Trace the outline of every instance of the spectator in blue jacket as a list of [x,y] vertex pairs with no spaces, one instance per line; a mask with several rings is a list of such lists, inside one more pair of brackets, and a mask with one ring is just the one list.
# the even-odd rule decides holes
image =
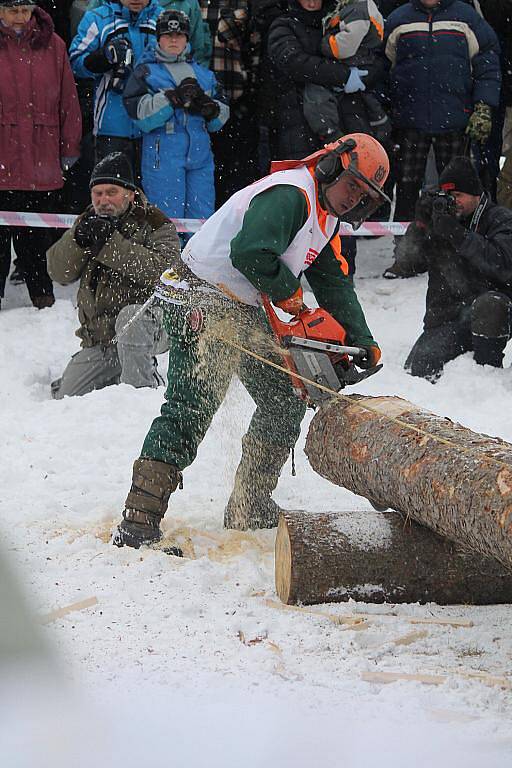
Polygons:
[[142,152],[142,185],[150,201],[171,217],[207,218],[213,213],[215,204],[214,177],[214,164],[209,134],[220,129],[228,119],[229,109],[219,96],[215,75],[189,57],[190,47],[188,43],[190,28],[189,18],[183,12],[171,10],[163,13],[157,21],[157,48],[153,51],[148,51],[129,79],[124,94],[124,102],[128,113],[144,134]]
[[125,110],[122,99],[122,92],[135,63],[147,49],[154,48],[156,43],[155,33],[156,21],[162,10],[157,0],[100,0],[97,6],[84,14],[70,48],[70,61],[74,73],[78,78],[95,79],[94,108],[95,162],[115,151],[121,151],[130,159],[133,168],[137,170],[141,131]]
[[391,64],[391,99],[397,144],[399,148],[395,220],[411,220],[422,183],[429,149],[433,145],[438,173],[442,172],[453,156],[463,154],[466,136],[477,142],[484,142],[491,131],[491,108],[498,107],[501,81],[497,36],[487,22],[469,5],[461,0],[411,0],[390,14],[385,25],[385,53]]

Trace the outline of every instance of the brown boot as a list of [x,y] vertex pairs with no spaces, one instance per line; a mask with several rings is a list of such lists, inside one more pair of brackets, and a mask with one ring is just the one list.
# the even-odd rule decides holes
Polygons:
[[[123,520],[117,528],[113,536],[112,543],[118,547],[127,546],[137,549],[144,545],[150,545],[159,541],[162,535],[159,525],[167,509],[169,497],[181,483],[182,476],[180,471],[174,466],[163,462],[150,459],[140,458],[134,462],[131,488],[126,500],[123,515]],[[177,549],[169,554],[182,555]]]
[[54,305],[55,299],[53,295],[45,295],[41,296],[34,296],[30,298],[34,307],[41,310],[41,309],[48,308]]
[[277,485],[281,470],[287,459],[290,452],[288,447],[263,443],[255,440],[246,434],[242,441],[242,457],[235,476],[234,487],[224,513],[224,528],[243,530],[276,527],[282,510],[270,496]]

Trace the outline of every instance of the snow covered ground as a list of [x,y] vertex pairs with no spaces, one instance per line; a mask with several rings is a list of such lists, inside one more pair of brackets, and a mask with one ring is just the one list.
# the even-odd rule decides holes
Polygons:
[[[65,617],[41,630],[59,660],[48,687],[32,669],[23,676],[14,664],[0,674],[0,766],[31,768],[46,766],[195,766],[391,768],[417,766],[506,768],[512,764],[512,690],[483,684],[468,672],[512,677],[511,607],[372,606],[358,602],[320,607],[334,614],[376,613],[368,630],[356,632],[309,613],[287,612],[265,604],[275,597],[273,570],[273,531],[242,534],[222,530],[222,515],[239,455],[240,439],[251,415],[251,399],[235,381],[203,444],[197,461],[185,474],[185,489],[173,496],[164,528],[185,548],[184,560],[149,551],[117,550],[108,543],[109,534],[120,513],[130,482],[131,468],[152,418],[157,414],[164,393],[121,386],[58,402],[50,400],[49,385],[78,347],[73,290],[58,288],[55,307],[38,312],[30,306],[24,287],[9,286],[0,314],[0,383],[2,451],[0,465],[0,525],[2,540],[35,612],[40,613],[95,595],[97,606]],[[512,441],[512,371],[477,368],[469,354],[452,362],[437,386],[405,375],[402,362],[419,332],[424,308],[425,278],[388,282],[379,276],[390,261],[388,238],[359,245],[357,288],[370,325],[384,352],[385,369],[357,389],[363,393],[398,395],[474,429]],[[369,510],[366,500],[333,486],[312,472],[302,451],[310,416],[306,418],[297,454],[297,478],[286,467],[275,496],[284,507],[314,510]],[[399,682],[387,685],[364,682],[360,676],[369,670],[446,675],[443,685]],[[426,626],[426,635],[407,646],[394,643],[412,630],[408,617],[470,618],[472,627]]]

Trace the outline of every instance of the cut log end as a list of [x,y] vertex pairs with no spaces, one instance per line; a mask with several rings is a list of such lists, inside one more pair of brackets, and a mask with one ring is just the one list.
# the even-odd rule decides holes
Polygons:
[[275,549],[275,580],[277,593],[281,601],[289,605],[291,590],[292,560],[291,553],[291,546],[286,517],[282,514],[279,520],[276,538]]

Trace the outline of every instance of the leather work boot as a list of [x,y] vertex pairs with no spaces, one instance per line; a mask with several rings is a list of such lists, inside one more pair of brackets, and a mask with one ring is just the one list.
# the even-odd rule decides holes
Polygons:
[[289,447],[262,443],[246,435],[242,440],[242,456],[235,476],[234,487],[224,512],[224,528],[244,530],[276,527],[282,510],[271,497],[272,492],[276,488],[281,470],[287,459],[290,451]]
[[46,308],[52,307],[55,303],[55,299],[53,295],[45,295],[41,296],[32,296],[31,300],[34,307],[40,310]]
[[[149,546],[160,541],[162,534],[160,527],[160,522],[166,511],[169,497],[181,483],[182,476],[180,471],[174,466],[167,463],[149,459],[139,458],[134,462],[133,469],[132,485],[126,500],[122,521],[118,526],[112,538],[112,543],[117,547],[127,546],[138,549],[142,546]],[[170,548],[167,553],[182,556],[182,552],[177,548]]]

